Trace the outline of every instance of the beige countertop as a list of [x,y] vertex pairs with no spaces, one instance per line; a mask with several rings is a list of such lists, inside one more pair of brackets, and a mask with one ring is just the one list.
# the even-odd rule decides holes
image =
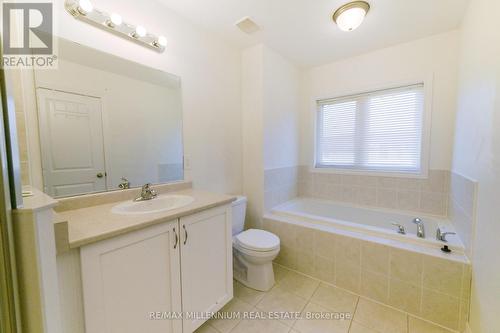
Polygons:
[[56,213],[56,222],[67,222],[68,236],[68,244],[70,248],[74,248],[143,228],[151,225],[169,221],[185,216],[193,214],[204,210],[210,208],[228,204],[237,199],[233,196],[225,195],[190,189],[180,190],[182,191],[169,192],[169,194],[180,194],[192,196],[195,200],[191,204],[177,209],[162,212],[137,215],[119,215],[111,212],[112,207],[120,202],[109,203],[88,207],[63,211]]

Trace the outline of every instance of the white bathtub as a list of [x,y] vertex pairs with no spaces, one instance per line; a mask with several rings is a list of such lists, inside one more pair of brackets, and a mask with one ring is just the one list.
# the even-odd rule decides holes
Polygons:
[[[271,214],[275,216],[281,216],[291,218],[298,222],[303,221],[310,224],[316,224],[362,234],[374,237],[418,244],[427,247],[440,248],[444,245],[448,245],[454,252],[463,253],[464,249],[461,241],[457,235],[447,235],[447,243],[436,240],[436,231],[438,227],[445,231],[455,232],[453,225],[446,219],[419,213],[413,213],[383,209],[362,207],[324,200],[308,198],[297,198],[273,208]],[[416,236],[417,226],[412,222],[416,217],[420,218],[424,223],[426,238],[420,238]],[[403,225],[406,231],[405,235],[397,233],[398,228],[393,223]]]

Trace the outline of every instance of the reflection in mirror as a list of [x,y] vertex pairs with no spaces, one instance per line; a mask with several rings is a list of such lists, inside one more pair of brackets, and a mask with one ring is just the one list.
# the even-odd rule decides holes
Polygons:
[[12,82],[15,101],[23,185],[30,185],[40,188],[53,197],[61,197],[141,186],[146,183],[163,183],[183,180],[182,118],[180,78],[124,59],[64,40],[59,38],[59,64],[56,70],[12,70],[8,73]]

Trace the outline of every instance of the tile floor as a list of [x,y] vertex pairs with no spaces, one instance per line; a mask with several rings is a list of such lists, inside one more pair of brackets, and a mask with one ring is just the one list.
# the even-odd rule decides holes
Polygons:
[[[275,269],[276,285],[268,292],[261,292],[250,289],[235,281],[234,286],[234,299],[221,310],[230,313],[240,313],[240,317],[233,315],[231,319],[211,319],[195,332],[198,333],[335,333],[448,333],[452,332],[433,325],[394,309],[387,307],[341,289],[276,265]],[[301,319],[289,318],[265,319],[264,317],[277,312],[300,312],[303,318],[307,314],[350,314],[350,319]],[[259,313],[260,319],[252,319],[244,318],[243,312]]]

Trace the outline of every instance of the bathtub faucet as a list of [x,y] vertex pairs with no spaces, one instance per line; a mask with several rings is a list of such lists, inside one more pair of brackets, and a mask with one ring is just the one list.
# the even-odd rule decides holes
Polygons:
[[419,218],[415,218],[413,221],[417,226],[417,237],[421,238],[425,238],[425,232],[424,225],[423,221]]

